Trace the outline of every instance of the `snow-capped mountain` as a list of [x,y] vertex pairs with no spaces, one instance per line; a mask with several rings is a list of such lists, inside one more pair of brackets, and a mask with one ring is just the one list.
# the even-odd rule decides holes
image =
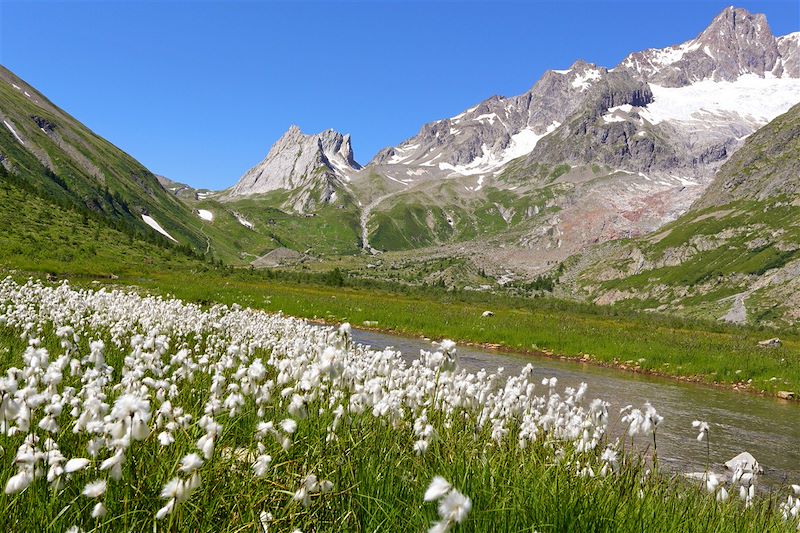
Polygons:
[[778,38],[774,38],[764,14],[751,14],[744,10],[731,7],[726,9],[696,38],[676,46],[662,49],[650,49],[629,55],[618,68],[633,71],[646,81],[667,87],[680,87],[704,80],[735,82],[743,75],[752,74],[762,78],[784,77],[800,78],[800,70],[798,66],[797,33]]
[[[627,154],[608,161],[596,161],[597,150],[583,150],[584,145],[605,141],[610,136],[592,131],[592,139],[581,139],[577,146],[566,122],[589,111],[608,124],[633,119],[640,127],[631,129],[631,135],[647,136],[646,127],[661,125],[658,134],[669,138],[664,145],[668,153],[676,152],[657,169],[666,173],[678,166],[692,166],[691,173],[708,177],[745,137],[783,112],[800,99],[799,32],[777,38],[772,33],[763,14],[753,15],[742,9],[727,8],[696,38],[676,46],[633,53],[611,70],[579,61],[567,70],[549,71],[525,94],[511,98],[493,97],[454,117],[426,124],[417,135],[395,147],[384,149],[369,163],[413,176],[472,175],[497,172],[513,159],[532,153],[541,139],[551,133],[571,143],[566,152],[534,153],[532,157],[558,163],[557,158],[572,164],[602,162],[634,172],[651,170],[652,165]],[[628,78],[648,87],[640,93],[651,92],[653,98],[637,103],[615,103],[608,100],[608,91],[592,89],[609,83],[614,84]],[[582,136],[587,126],[580,125]]]
[[[800,100],[800,32],[775,38],[764,16],[728,7],[696,38],[675,46],[632,53],[612,70],[578,60],[569,69],[548,71],[528,92],[510,98],[494,96],[455,116],[425,124],[416,135],[397,146],[384,149],[367,165],[368,170],[409,188],[433,180],[462,176],[475,176],[484,185],[516,159],[526,157],[528,165],[537,163],[578,165],[599,163],[630,173],[653,174],[682,188],[684,178],[703,186],[746,137]],[[354,160],[348,137],[329,130],[314,136],[304,135],[294,126],[276,143],[265,160],[248,172],[228,193],[229,198],[283,189],[294,191],[311,186],[321,191],[317,205],[334,198],[337,184],[346,183],[360,167]],[[300,212],[314,207],[309,194],[295,200],[291,208]]]
[[396,147],[382,150],[369,164],[400,168],[417,167],[411,175],[439,175],[451,173],[472,175],[496,171],[512,160],[530,152],[541,138],[556,129],[583,101],[589,88],[608,73],[606,69],[579,60],[568,71],[549,71],[527,93],[509,98],[494,96],[453,117],[424,125],[418,134]]
[[800,101],[800,74],[798,67],[798,33],[775,39],[763,15],[753,15],[742,9],[728,8],[715,18],[709,27],[694,39],[669,48],[648,50],[631,54],[609,73],[626,73],[648,84],[653,99],[644,105],[617,105],[582,111],[529,154],[529,161],[580,163],[602,163],[621,169],[666,177],[677,175],[706,182],[713,173],[742,143],[746,137]]
[[293,125],[271,148],[266,158],[242,176],[238,183],[225,193],[224,198],[230,199],[281,190],[292,191],[299,194],[293,194],[288,206],[298,212],[304,212],[326,203],[333,203],[336,199],[336,190],[349,180],[349,175],[361,168],[354,158],[349,135],[344,135],[332,130],[327,130],[315,135],[304,135],[298,127]]

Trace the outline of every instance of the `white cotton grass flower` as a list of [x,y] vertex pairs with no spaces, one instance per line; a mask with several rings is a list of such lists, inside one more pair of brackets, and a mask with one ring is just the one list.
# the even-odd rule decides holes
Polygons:
[[471,509],[471,500],[458,491],[453,489],[439,501],[438,512],[441,519],[450,522],[461,523],[465,520]]
[[269,533],[269,524],[273,521],[274,517],[273,517],[272,513],[265,511],[261,511],[259,516],[259,520],[263,530],[263,533]]
[[449,339],[443,339],[439,344],[440,347],[442,351],[447,352],[453,352],[456,348],[456,343],[453,341]]
[[697,429],[698,429],[699,433],[697,437],[697,441],[703,441],[707,437],[709,429],[709,423],[702,421],[696,420],[692,422],[692,426]]
[[258,456],[252,465],[255,477],[260,478],[265,477],[270,465],[272,460],[271,455],[263,454]]
[[112,457],[105,460],[101,463],[100,469],[101,471],[110,470],[110,477],[115,480],[121,479],[122,475],[122,465],[124,462],[125,458],[122,450],[120,449]]
[[104,517],[107,513],[107,509],[103,502],[99,502],[94,506],[91,514],[92,518],[98,519]]
[[157,511],[155,518],[159,521],[171,513],[174,509],[176,502],[177,501],[173,498],[168,501],[166,505],[165,505]]
[[25,490],[30,485],[33,480],[33,472],[28,470],[24,470],[11,477],[6,484],[4,492],[8,495],[16,494]]
[[179,467],[179,471],[186,474],[191,474],[202,466],[205,462],[195,453],[190,453],[185,456],[181,461],[181,466]]
[[174,499],[179,500],[183,499],[186,493],[184,481],[177,477],[175,477],[166,483],[161,492],[160,495],[163,499]]
[[175,442],[173,435],[169,431],[164,431],[158,434],[158,439],[160,446],[167,446]]
[[645,402],[645,414],[648,420],[654,429],[656,427],[663,421],[663,416],[659,415],[654,407],[649,402]]
[[439,500],[437,510],[440,520],[433,523],[427,533],[446,533],[455,524],[461,523],[465,520],[471,509],[472,503],[470,499],[454,488],[447,480],[440,476],[435,476],[428,487],[424,495],[424,501],[429,502]]
[[90,464],[89,459],[81,458],[74,458],[69,460],[68,460],[64,467],[64,472],[69,473],[73,473],[79,471],[83,469]]
[[288,418],[281,421],[280,425],[283,431],[289,434],[295,433],[297,429],[297,422],[290,418]]
[[414,442],[413,449],[416,455],[420,456],[425,454],[429,447],[429,441],[421,439]]
[[452,487],[450,483],[441,476],[435,476],[428,487],[424,495],[424,501],[428,502],[438,500],[449,492]]
[[90,498],[96,498],[102,496],[105,492],[107,488],[107,481],[102,479],[86,484],[81,494]]
[[214,434],[210,434],[206,433],[199,438],[196,444],[197,448],[201,450],[205,459],[210,460],[213,455],[215,444],[215,438]]
[[333,483],[328,480],[319,480],[315,474],[308,474],[301,482],[301,487],[293,494],[293,500],[301,502],[303,507],[308,508],[311,503],[311,496],[315,494],[324,494],[333,490]]
[[177,505],[187,500],[193,491],[200,486],[201,480],[198,472],[194,471],[188,479],[184,480],[178,477],[173,478],[165,484],[160,493],[161,498],[168,500],[166,504],[156,512],[156,519],[159,520],[172,513]]

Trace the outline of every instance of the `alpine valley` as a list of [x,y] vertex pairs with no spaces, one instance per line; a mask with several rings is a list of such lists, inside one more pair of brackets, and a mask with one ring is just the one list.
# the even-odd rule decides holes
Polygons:
[[[719,14],[702,33],[673,47],[633,52],[613,68],[577,61],[567,69],[547,71],[525,94],[509,97],[492,96],[455,116],[424,124],[413,138],[382,150],[364,166],[356,162],[349,135],[330,130],[310,135],[292,125],[260,161],[226,191],[199,190],[155,174],[75,120],[10,71],[0,69],[0,153],[6,201],[0,203],[4,216],[42,201],[87,213],[97,223],[159,246],[177,246],[229,265],[323,271],[336,267],[352,276],[401,283],[529,294],[547,291],[562,298],[739,323],[797,324],[800,313],[800,32],[775,37],[764,16],[731,7]],[[29,254],[22,248],[9,253]]]

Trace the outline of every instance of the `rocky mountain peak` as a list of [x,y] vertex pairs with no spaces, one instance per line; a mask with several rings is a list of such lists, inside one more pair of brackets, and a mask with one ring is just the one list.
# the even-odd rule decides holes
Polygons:
[[765,15],[761,14],[752,14],[745,9],[731,6],[724,9],[720,14],[715,17],[706,29],[702,32],[698,38],[699,41],[705,41],[709,38],[715,38],[726,34],[736,37],[740,37],[757,33],[772,37]]
[[291,202],[290,208],[297,211],[307,211],[317,206],[316,198],[322,203],[330,203],[336,199],[335,190],[344,182],[349,181],[349,174],[361,168],[354,158],[350,137],[330,129],[314,135],[303,134],[298,126],[292,125],[271,148],[265,159],[247,172],[228,192],[226,198],[232,198],[266,193],[277,190],[286,190],[298,193],[301,200]]
[[716,80],[735,81],[742,73],[752,73],[761,76],[774,67],[776,61],[780,56],[775,38],[763,14],[751,14],[745,10],[731,7],[726,9],[712,21],[708,28],[701,33],[695,41],[706,55],[710,56],[717,64],[712,77]]
[[795,78],[800,78],[800,32],[795,32],[778,38],[777,43],[780,56],[773,70],[774,75]]
[[[796,55],[791,46],[780,46],[781,40],[774,37],[764,14],[752,14],[744,9],[729,7],[719,14],[703,32],[694,39],[668,48],[646,50],[629,55],[617,68],[630,71],[647,81],[668,87],[681,87],[707,79],[732,82],[747,74],[763,77],[769,75],[780,77],[798,77]],[[792,65],[786,69],[787,61]]]

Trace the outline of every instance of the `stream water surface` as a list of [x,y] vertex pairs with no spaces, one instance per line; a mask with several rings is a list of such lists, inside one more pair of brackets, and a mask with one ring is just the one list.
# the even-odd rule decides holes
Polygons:
[[[630,404],[640,408],[648,400],[665,419],[658,429],[657,437],[659,461],[671,469],[685,472],[704,471],[706,463],[706,443],[696,441],[697,432],[692,426],[693,419],[710,422],[710,434],[712,470],[723,471],[722,463],[744,451],[750,452],[764,468],[762,480],[769,484],[800,483],[800,406],[794,403],[712,387],[599,367],[579,362],[532,355],[518,355],[458,346],[460,366],[470,371],[505,369],[506,376],[517,374],[528,363],[534,364],[536,378],[558,377],[558,390],[584,382],[588,384],[587,399],[600,398],[610,403],[611,433],[620,436],[625,429],[618,416],[619,409]],[[380,350],[389,346],[402,352],[404,359],[411,360],[418,356],[420,349],[433,350],[431,342],[423,339],[402,337],[353,329],[353,340]]]

